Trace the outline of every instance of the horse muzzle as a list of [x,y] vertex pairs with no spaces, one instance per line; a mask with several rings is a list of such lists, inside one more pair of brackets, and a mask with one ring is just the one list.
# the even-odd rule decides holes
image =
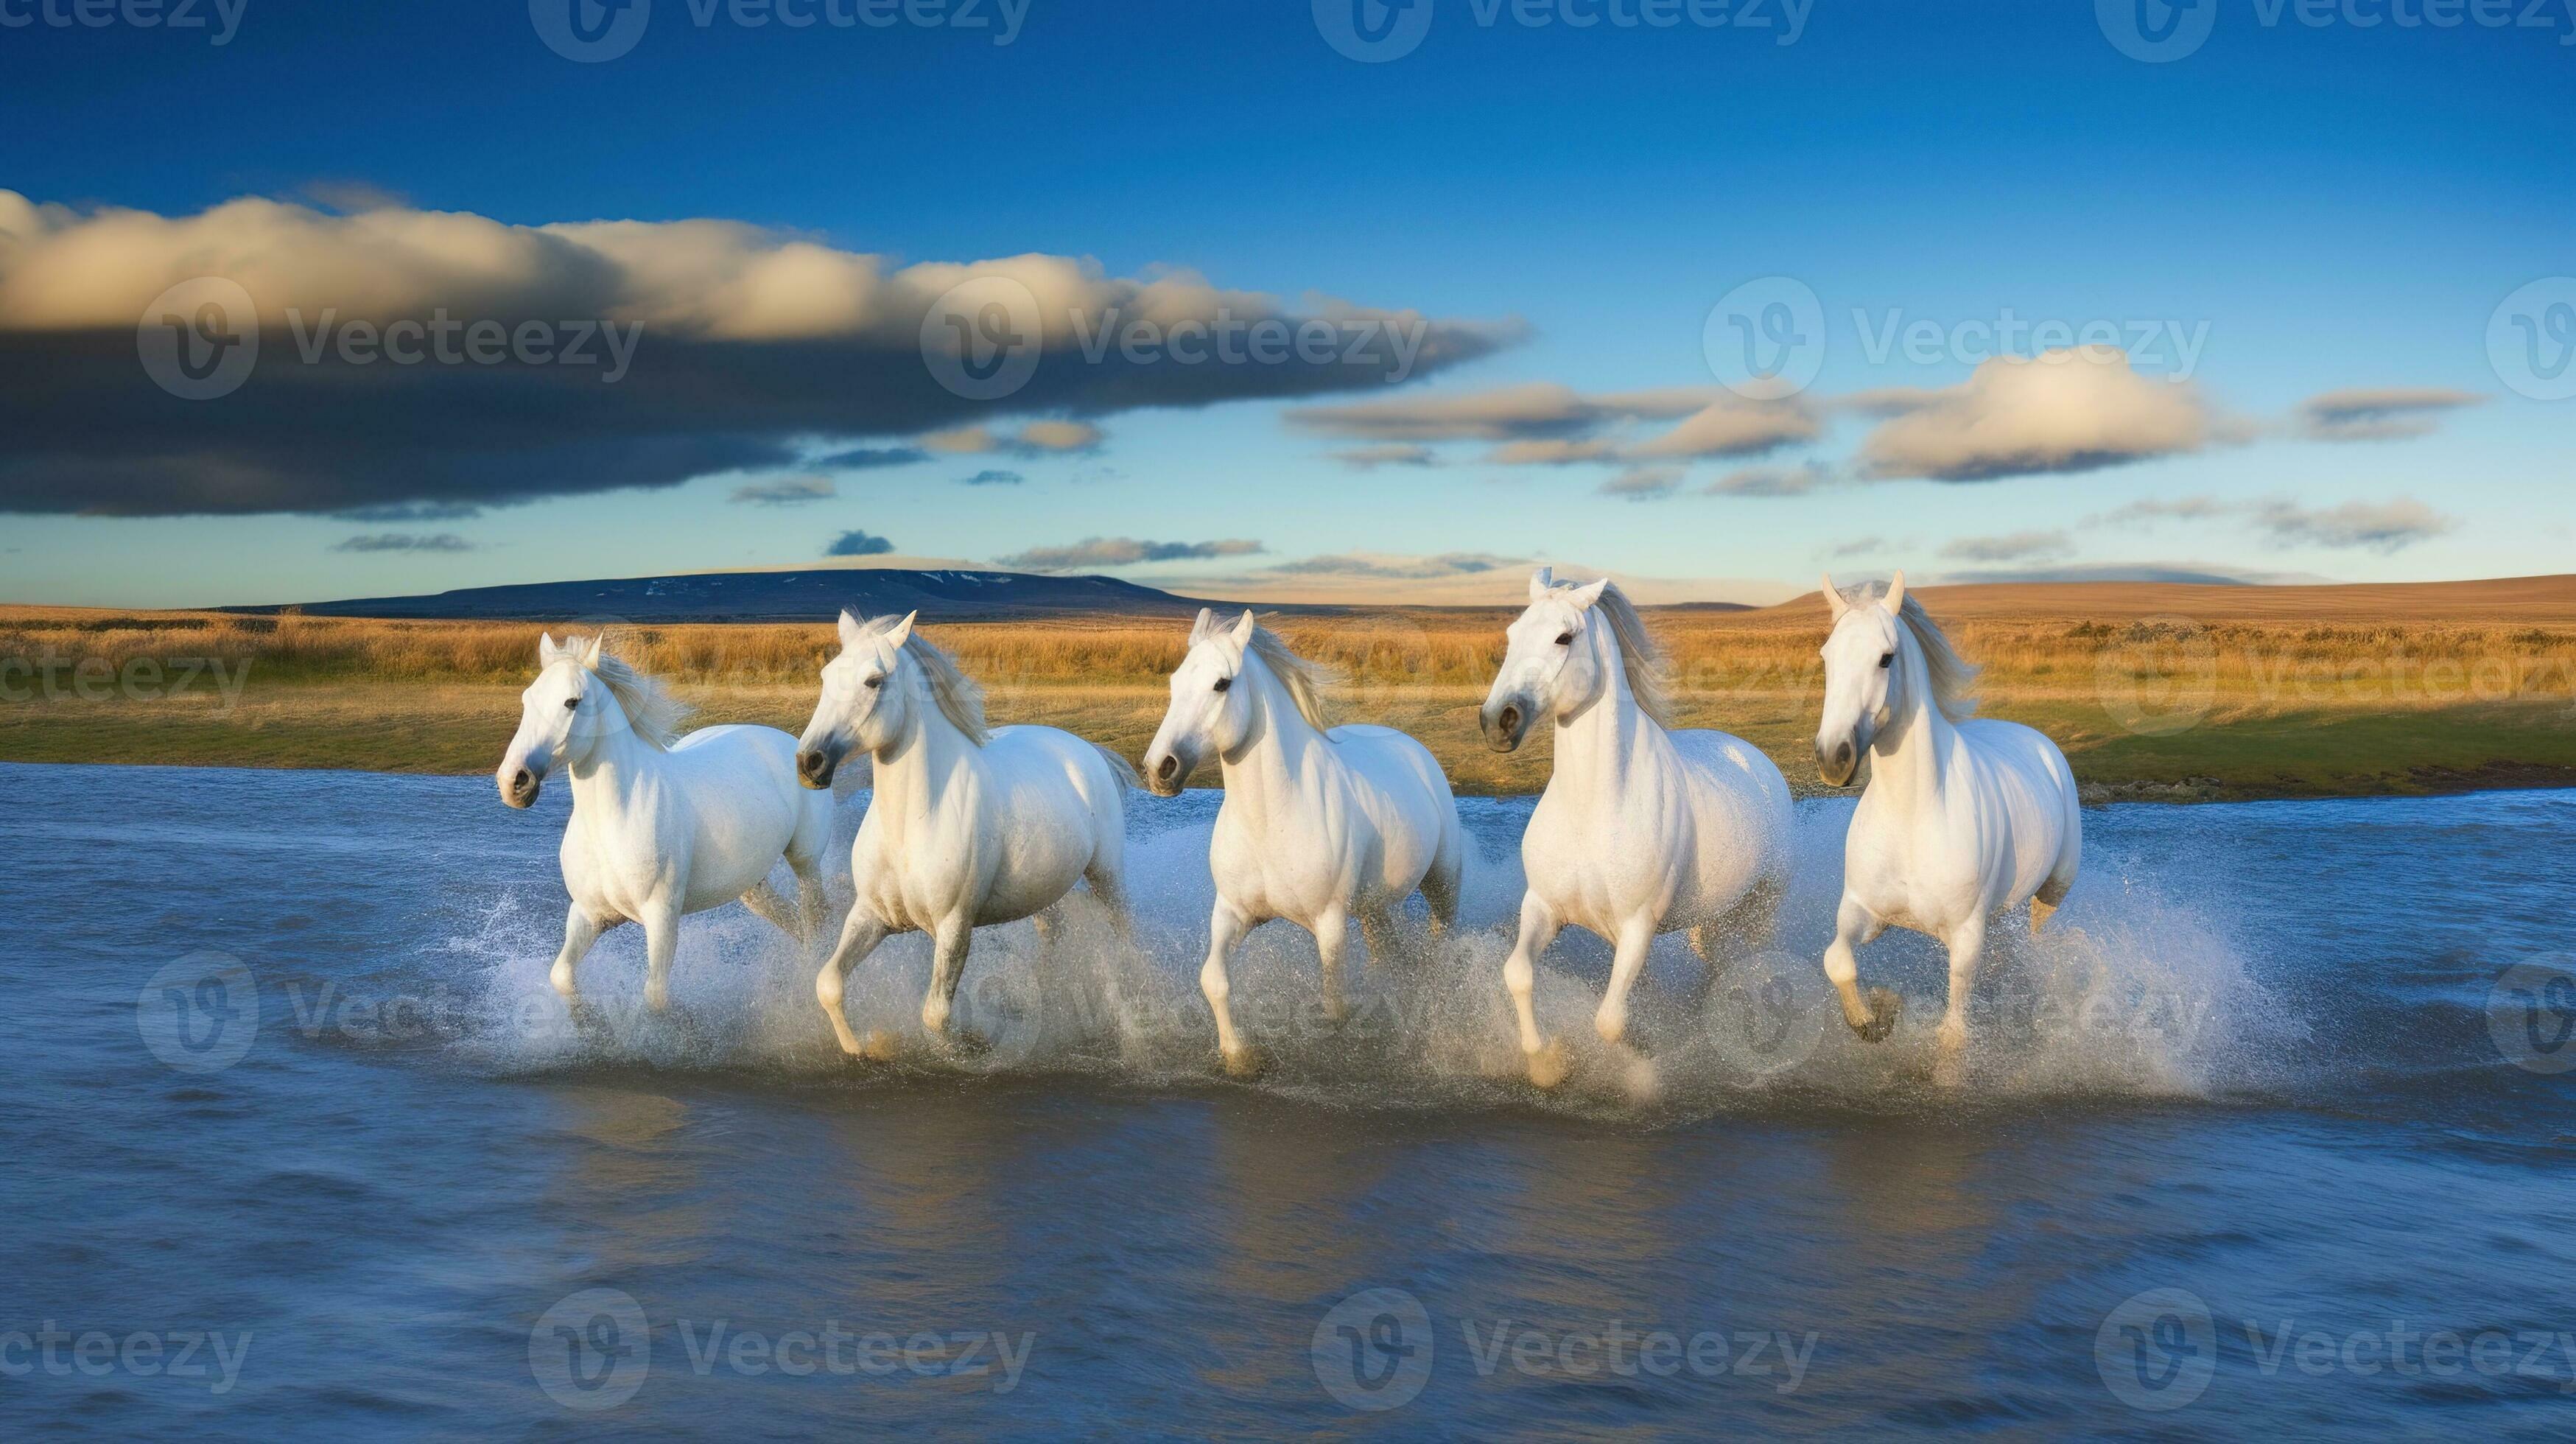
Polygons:
[[1186,757],[1176,750],[1155,755],[1149,754],[1142,769],[1147,789],[1157,797],[1177,797],[1184,789],[1189,777],[1195,769],[1195,759]]
[[538,799],[542,785],[542,775],[524,766],[496,776],[496,783],[505,804],[515,809],[528,809]]
[[1859,750],[1851,736],[1844,736],[1830,747],[1821,740],[1817,743],[1816,752],[1820,778],[1826,785],[1838,788],[1848,786],[1858,770]]
[[1489,748],[1494,752],[1507,754],[1515,751],[1524,739],[1529,725],[1529,709],[1519,700],[1515,699],[1497,708],[1489,706],[1479,712],[1480,729]]
[[800,750],[796,760],[797,779],[801,786],[810,790],[826,790],[831,787],[842,754],[836,749],[816,748]]

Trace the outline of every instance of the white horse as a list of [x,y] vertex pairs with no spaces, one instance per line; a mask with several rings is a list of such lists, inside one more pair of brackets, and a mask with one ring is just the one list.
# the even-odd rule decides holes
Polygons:
[[1990,917],[2030,900],[2030,927],[2036,933],[2075,881],[2081,850],[2081,817],[2075,780],[2059,747],[2031,727],[1972,716],[1974,669],[1961,659],[1904,584],[1901,570],[1877,598],[1847,597],[1826,575],[1822,590],[1835,622],[1822,650],[1827,690],[1816,745],[1820,775],[1831,786],[1849,785],[1863,751],[1872,755],[1870,778],[1850,822],[1835,938],[1822,960],[1850,1026],[1869,1042],[1887,1037],[1900,1010],[1896,994],[1873,988],[1866,1009],[1856,984],[1855,944],[1871,942],[1890,925],[1912,929],[1938,939],[1949,953],[1948,1005],[1938,1031],[1937,1078],[1952,1085],[1960,1080],[1969,1000]]
[[[560,848],[561,872],[571,898],[562,948],[551,970],[551,985],[569,1002],[577,997],[575,969],[603,931],[631,920],[644,925],[648,960],[645,1002],[657,1012],[667,1009],[678,918],[738,899],[809,946],[820,935],[826,912],[820,863],[833,831],[832,800],[798,790],[793,765],[794,740],[777,728],[718,725],[673,738],[684,711],[654,680],[603,650],[601,638],[572,639],[560,646],[547,634],[539,642],[539,677],[523,692],[523,717],[495,774],[503,800],[516,809],[532,805],[550,771],[568,771],[574,806]],[[783,854],[799,880],[794,910],[767,880]]]
[[1040,726],[985,727],[980,690],[944,652],[914,632],[915,614],[862,623],[845,611],[838,622],[842,653],[824,668],[821,698],[798,746],[795,771],[808,788],[827,789],[840,762],[855,748],[873,755],[873,796],[852,848],[856,899],[836,947],[816,977],[816,995],[846,1053],[883,1056],[891,1040],[875,1036],[865,1048],[844,1015],[844,974],[894,932],[924,930],[934,938],[934,970],[920,1016],[926,1031],[943,1042],[974,928],[1038,915],[1085,879],[1123,933],[1128,925],[1123,893],[1124,791],[1135,779],[1124,759],[1061,730]]
[[1149,787],[1160,796],[1177,796],[1198,763],[1212,753],[1221,765],[1224,793],[1209,847],[1215,893],[1209,951],[1200,975],[1227,1070],[1241,1077],[1259,1071],[1259,1052],[1240,1038],[1230,1014],[1227,957],[1250,929],[1273,919],[1289,920],[1313,933],[1319,950],[1325,1013],[1337,1024],[1347,1015],[1340,983],[1350,919],[1360,920],[1372,961],[1384,962],[1394,945],[1394,911],[1417,889],[1426,896],[1435,932],[1455,920],[1463,855],[1462,834],[1449,781],[1426,747],[1398,730],[1365,724],[1327,728],[1317,695],[1320,673],[1247,612],[1229,628],[1201,609],[1182,663],[1170,679],[1171,703],[1144,760]]
[[1713,968],[1722,933],[1754,946],[1769,937],[1790,867],[1790,794],[1780,771],[1762,752],[1734,736],[1709,730],[1668,730],[1658,659],[1635,608],[1608,579],[1558,586],[1544,567],[1531,578],[1529,607],[1507,630],[1507,653],[1479,716],[1491,748],[1510,753],[1542,715],[1554,724],[1554,770],[1526,828],[1522,851],[1527,884],[1515,946],[1503,968],[1530,1077],[1540,1088],[1554,1087],[1566,1072],[1561,1042],[1542,1040],[1531,1003],[1535,963],[1565,925],[1584,927],[1614,944],[1614,967],[1594,1024],[1602,1039],[1616,1044],[1626,1031],[1628,995],[1658,933],[1687,929],[1694,949]]

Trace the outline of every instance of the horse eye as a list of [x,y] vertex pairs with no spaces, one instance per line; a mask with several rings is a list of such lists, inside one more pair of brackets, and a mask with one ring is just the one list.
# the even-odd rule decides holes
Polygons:
[[871,675],[864,680],[864,685],[871,689],[880,689],[884,679],[883,675]]
[[1574,638],[1574,633],[1570,630],[1561,634],[1556,640],[1556,644],[1562,646],[1570,646]]
[[1213,685],[1213,690],[1218,693],[1225,693],[1230,687],[1232,678],[1218,678]]
[[1879,668],[1886,669],[1892,666],[1893,652],[1883,654],[1878,664]]
[[566,698],[564,705],[567,710],[572,710],[577,708],[580,698],[577,696]]

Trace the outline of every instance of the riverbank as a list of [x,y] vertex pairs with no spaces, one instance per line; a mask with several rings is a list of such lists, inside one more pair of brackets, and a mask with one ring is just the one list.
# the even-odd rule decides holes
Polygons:
[[[2038,726],[2064,747],[2089,800],[2211,800],[2435,793],[2576,783],[2576,579],[2365,588],[1926,588],[1923,595],[1967,656],[1982,664],[1982,713]],[[0,608],[0,760],[320,768],[465,775],[490,769],[515,725],[539,625]],[[1396,725],[1424,740],[1464,794],[1526,794],[1545,785],[1546,738],[1507,758],[1484,748],[1475,721],[1509,612],[1454,609],[1289,616],[1279,624],[1291,643],[1342,674],[1330,700],[1339,719]],[[1062,726],[1135,757],[1158,725],[1187,629],[1169,620],[1108,617],[1066,622],[969,624],[927,629],[987,686],[992,720]],[[1801,791],[1810,791],[1824,609],[1813,599],[1755,611],[1649,610],[1648,623],[1669,655],[1680,724],[1731,730],[1766,750]],[[619,644],[699,709],[699,722],[756,722],[800,731],[814,703],[816,668],[835,649],[829,625],[705,625],[620,629]]]

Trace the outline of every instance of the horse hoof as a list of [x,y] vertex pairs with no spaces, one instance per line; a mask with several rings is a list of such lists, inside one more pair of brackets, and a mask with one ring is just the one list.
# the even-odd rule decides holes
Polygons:
[[1875,1044],[1883,1041],[1892,1033],[1901,1013],[1901,998],[1886,988],[1872,988],[1868,995],[1872,1016],[1868,1022],[1853,1029],[1863,1041]]
[[1224,1069],[1228,1075],[1239,1080],[1252,1080],[1261,1076],[1268,1071],[1268,1060],[1260,1050],[1250,1045],[1244,1045],[1223,1054]]
[[900,1049],[895,1035],[885,1029],[877,1029],[869,1032],[859,1039],[854,1055],[869,1061],[881,1063],[890,1063],[896,1060]]
[[1526,1055],[1528,1077],[1533,1085],[1542,1090],[1551,1090],[1563,1083],[1568,1071],[1564,1047],[1561,1040],[1551,1040],[1540,1049]]

